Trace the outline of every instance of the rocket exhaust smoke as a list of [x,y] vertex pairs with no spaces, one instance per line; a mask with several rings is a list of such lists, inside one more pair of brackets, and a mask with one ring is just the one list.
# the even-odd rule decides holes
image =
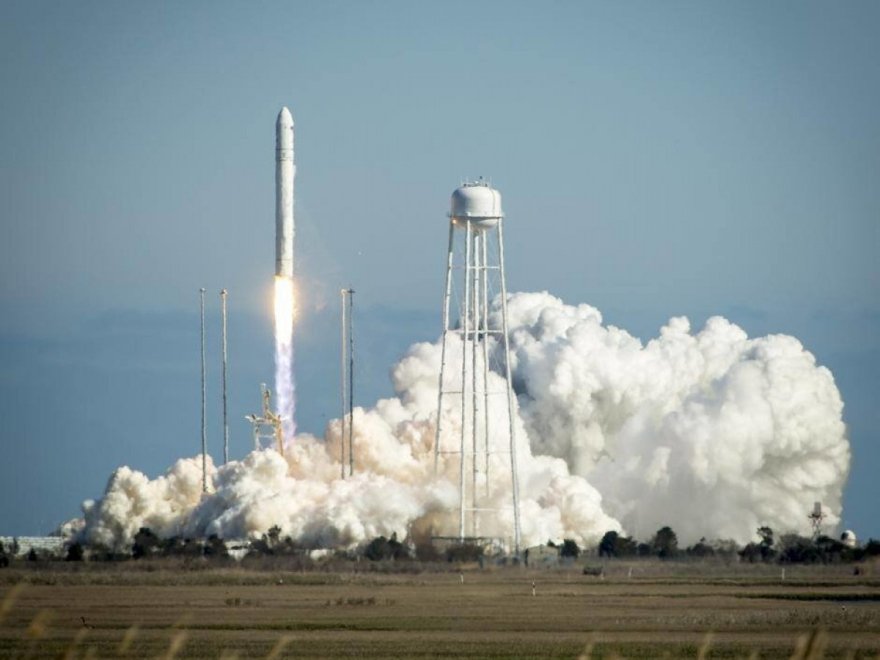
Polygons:
[[[546,293],[510,293],[508,303],[511,366],[517,396],[515,413],[523,547],[569,537],[582,544],[595,544],[607,530],[623,531],[644,540],[665,524],[673,527],[683,545],[703,537],[750,542],[760,524],[780,532],[811,533],[808,512],[815,501],[822,501],[831,527],[838,523],[851,454],[842,419],[842,402],[832,376],[795,338],[783,335],[749,338],[741,328],[717,316],[695,333],[685,318],[673,318],[646,344],[619,328],[603,325],[600,311],[588,305],[571,306]],[[356,408],[353,442],[359,469],[351,479],[339,479],[340,420],[330,421],[322,439],[301,433],[282,455],[267,448],[220,467],[208,466],[209,493],[202,496],[200,459],[181,459],[158,479],[124,466],[112,474],[102,499],[83,503],[84,517],[64,525],[62,533],[125,551],[140,527],[149,527],[162,537],[216,535],[227,539],[261,535],[274,525],[305,547],[355,547],[379,535],[415,538],[454,534],[458,527],[458,459],[442,455],[435,475],[433,450],[441,342],[414,344],[391,372],[396,395],[369,408]],[[481,535],[506,537],[510,534],[509,479],[502,464],[492,465],[486,506],[499,512],[481,521]],[[461,422],[461,408],[451,403],[443,412],[442,426],[455,432]],[[499,402],[489,408],[492,429],[503,430],[506,408]],[[447,360],[461,359],[461,340],[453,337],[447,344]],[[491,389],[503,386],[503,376],[490,371]],[[490,348],[498,357],[499,341],[491,338]]]
[[276,411],[282,420],[283,441],[287,443],[293,439],[295,432],[295,383],[293,371],[293,323],[295,308],[293,278],[294,256],[294,183],[295,173],[294,150],[294,123],[288,108],[283,107],[276,121],[276,257],[274,296],[275,343],[275,377]]

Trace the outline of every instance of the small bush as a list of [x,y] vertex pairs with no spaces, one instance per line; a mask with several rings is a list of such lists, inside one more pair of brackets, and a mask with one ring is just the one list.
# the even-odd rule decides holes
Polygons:
[[[598,553],[600,557],[614,557],[618,558],[625,557],[631,557],[639,554],[639,545],[633,538],[621,536],[617,531],[609,531],[603,537],[598,547]],[[650,552],[645,553],[650,555]]]
[[483,547],[470,543],[451,545],[446,552],[447,561],[452,562],[474,562],[480,560],[484,553]]
[[68,546],[65,561],[72,562],[82,562],[84,558],[84,548],[80,543],[74,542]]
[[677,535],[669,526],[665,526],[657,531],[651,543],[653,554],[662,559],[674,558],[678,553],[678,545]]
[[581,550],[577,543],[571,539],[565,539],[560,551],[560,556],[564,558],[571,558],[576,559],[580,554]]
[[700,539],[700,541],[690,547],[686,548],[685,553],[690,557],[701,559],[712,557],[715,555],[715,551],[713,547],[707,543],[705,537]]
[[389,540],[382,536],[375,538],[367,545],[364,551],[364,556],[371,561],[394,560],[406,559],[410,558],[408,550],[404,544],[398,542],[396,533],[394,533]]

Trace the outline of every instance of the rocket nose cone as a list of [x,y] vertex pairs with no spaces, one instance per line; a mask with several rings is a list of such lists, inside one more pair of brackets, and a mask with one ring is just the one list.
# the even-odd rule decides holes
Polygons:
[[276,124],[279,126],[293,126],[293,119],[291,114],[288,108],[284,106],[279,113]]

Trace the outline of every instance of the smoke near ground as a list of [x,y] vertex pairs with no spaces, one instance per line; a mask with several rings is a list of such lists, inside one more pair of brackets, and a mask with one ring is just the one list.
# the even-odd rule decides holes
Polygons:
[[815,359],[793,336],[775,335],[751,339],[739,327],[720,317],[711,318],[695,333],[685,317],[673,318],[645,345],[621,329],[603,325],[599,311],[587,305],[572,307],[544,293],[515,295],[510,302],[512,342],[521,409],[534,453],[562,457],[574,473],[584,477],[603,494],[605,511],[619,520],[628,531],[643,538],[668,523],[689,543],[703,536],[749,541],[760,524],[779,530],[809,531],[807,515],[815,500],[824,503],[829,528],[839,523],[842,492],[848,472],[850,452],[842,417],[843,404],[829,369],[816,365]]
[[[737,326],[717,316],[694,332],[685,318],[672,318],[657,337],[644,344],[621,329],[603,325],[600,312],[589,305],[569,306],[545,292],[510,295],[509,314],[513,375],[518,400],[517,427],[523,543],[529,545],[564,538],[593,544],[609,529],[646,538],[664,524],[673,527],[684,544],[705,537],[750,541],[760,524],[781,532],[809,532],[808,514],[815,500],[824,503],[829,527],[838,523],[849,460],[840,396],[831,375],[795,338],[779,335],[751,339]],[[226,538],[260,535],[273,525],[310,547],[354,546],[381,534],[415,538],[458,533],[458,456],[443,455],[435,475],[433,450],[440,355],[440,342],[415,344],[391,372],[396,395],[368,409],[355,408],[355,476],[344,481],[339,478],[340,421],[331,421],[322,439],[300,434],[282,457],[273,450],[258,451],[221,467],[209,466],[209,493],[202,497],[200,460],[181,459],[163,476],[152,480],[128,467],[119,468],[111,477],[102,499],[84,504],[84,517],[64,527],[86,542],[124,548],[142,525],[163,536],[217,535]],[[480,535],[510,537],[512,524],[508,457],[492,455],[487,480],[479,483],[483,506],[496,510],[478,521]],[[494,443],[506,442],[506,405],[496,396],[489,408]],[[459,434],[462,411],[453,397],[444,397],[444,433]],[[461,342],[454,338],[447,345],[449,364],[461,359]],[[490,390],[504,385],[500,375],[492,373]]]

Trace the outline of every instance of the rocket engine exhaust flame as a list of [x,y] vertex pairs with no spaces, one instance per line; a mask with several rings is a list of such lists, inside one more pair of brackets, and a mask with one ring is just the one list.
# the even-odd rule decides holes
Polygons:
[[282,417],[282,432],[285,444],[293,439],[295,432],[295,383],[293,375],[293,323],[295,310],[294,289],[292,279],[276,275],[274,295],[275,337],[275,372],[276,412]]

